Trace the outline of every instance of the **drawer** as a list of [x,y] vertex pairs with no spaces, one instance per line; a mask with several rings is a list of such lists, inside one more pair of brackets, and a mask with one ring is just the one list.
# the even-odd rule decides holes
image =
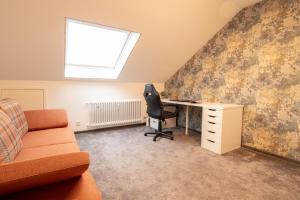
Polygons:
[[203,139],[210,140],[216,143],[220,144],[221,142],[221,134],[218,132],[214,132],[206,130],[202,130],[202,136],[201,136]]
[[202,138],[201,143],[201,147],[216,153],[221,154],[221,145],[212,141],[208,139]]
[[203,120],[206,121],[215,122],[213,123],[221,124],[222,122],[222,117],[214,115],[203,115]]
[[202,124],[202,129],[205,130],[209,131],[216,132],[220,133],[222,128],[222,124],[217,122],[214,122],[203,119]]
[[208,116],[217,116],[222,117],[223,110],[218,109],[214,108],[203,108],[203,115]]

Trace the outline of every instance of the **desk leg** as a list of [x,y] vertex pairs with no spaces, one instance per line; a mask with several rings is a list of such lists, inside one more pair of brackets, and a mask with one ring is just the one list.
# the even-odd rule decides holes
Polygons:
[[186,127],[185,134],[188,135],[188,131],[189,117],[189,106],[186,106]]

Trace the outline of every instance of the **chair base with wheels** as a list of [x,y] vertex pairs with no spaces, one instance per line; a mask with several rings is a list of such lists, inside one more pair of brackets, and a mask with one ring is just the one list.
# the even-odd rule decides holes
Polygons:
[[175,140],[174,139],[172,131],[166,131],[160,132],[156,131],[154,132],[147,132],[143,135],[147,136],[148,134],[152,134],[150,135],[154,134],[155,136],[153,139],[153,141],[157,141],[158,136],[159,137],[166,138],[171,140]]
[[160,127],[159,130],[155,130],[155,132],[148,132],[144,133],[144,136],[151,135],[155,135],[153,139],[153,141],[157,141],[157,138],[161,137],[162,138],[166,138],[172,140],[174,140],[173,133],[172,131],[168,130],[162,130],[161,126],[161,122],[158,123],[160,123],[159,126]]

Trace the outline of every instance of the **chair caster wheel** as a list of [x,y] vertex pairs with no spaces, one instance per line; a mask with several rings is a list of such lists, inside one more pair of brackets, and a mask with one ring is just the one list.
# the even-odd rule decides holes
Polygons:
[[147,136],[147,133],[144,133],[144,136]]
[[174,137],[169,138],[172,140],[174,140]]
[[154,137],[153,141],[156,142],[156,139]]

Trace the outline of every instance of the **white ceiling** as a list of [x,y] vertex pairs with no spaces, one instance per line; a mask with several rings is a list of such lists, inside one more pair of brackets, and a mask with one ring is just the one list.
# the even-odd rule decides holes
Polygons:
[[125,29],[140,32],[141,36],[134,50],[130,56],[118,80],[132,82],[164,82],[178,69],[240,10],[245,7],[255,3],[260,0],[156,0],[149,1],[141,0],[35,0],[21,1],[17,0],[0,0],[0,56],[0,79],[39,80],[64,80],[64,41],[65,17],[72,18]]

